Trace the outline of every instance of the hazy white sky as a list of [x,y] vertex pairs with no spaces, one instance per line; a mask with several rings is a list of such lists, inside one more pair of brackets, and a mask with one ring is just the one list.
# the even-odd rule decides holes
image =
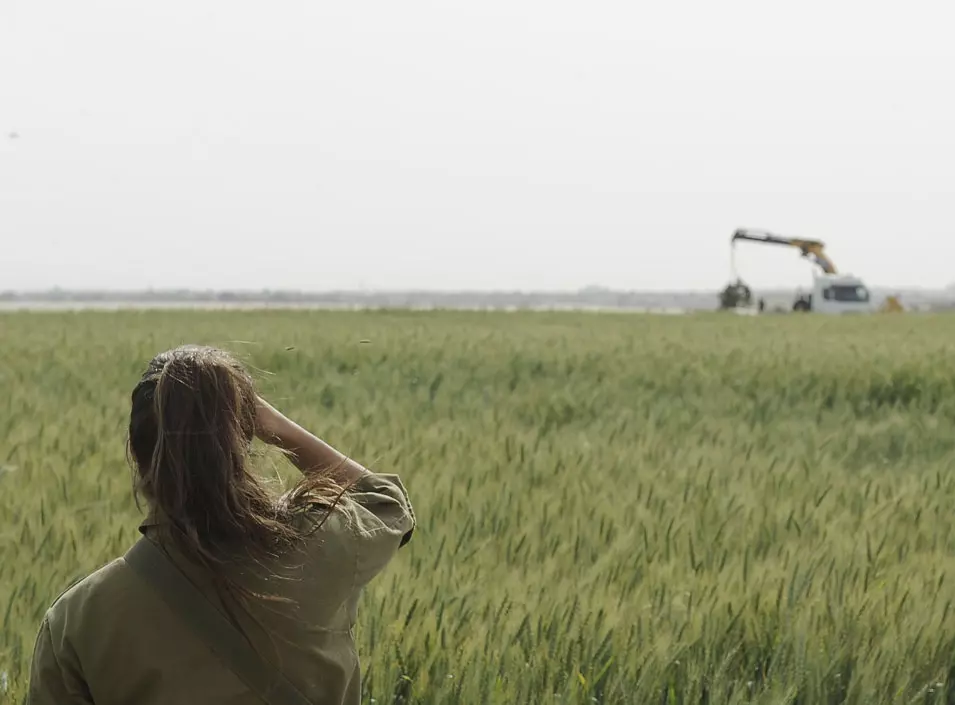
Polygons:
[[[738,225],[824,239],[836,264],[876,284],[942,286],[955,281],[955,3],[869,0],[560,2],[555,0],[250,2],[86,0],[0,0],[0,290],[49,287],[380,288],[568,289],[593,284],[632,289],[718,288],[729,279],[729,236]],[[758,286],[809,282],[811,267],[791,251],[749,246],[737,258],[742,276]]]

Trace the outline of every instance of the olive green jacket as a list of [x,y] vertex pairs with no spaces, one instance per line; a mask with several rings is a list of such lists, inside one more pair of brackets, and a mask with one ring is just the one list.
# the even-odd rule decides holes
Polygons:
[[[147,537],[163,546],[188,577],[222,610],[232,614],[260,654],[278,668],[315,705],[358,705],[361,692],[359,661],[354,640],[357,604],[363,588],[410,538],[415,525],[414,512],[400,479],[396,475],[369,474],[357,483],[300,548],[270,566],[232,565],[225,568],[231,577],[258,594],[276,595],[291,601],[256,600],[246,612],[222,601],[208,574],[183,559],[163,540],[164,522],[151,517],[139,528]],[[43,619],[36,642],[27,705],[190,705],[249,705],[261,702],[209,649],[121,557],[71,587],[56,600]]]

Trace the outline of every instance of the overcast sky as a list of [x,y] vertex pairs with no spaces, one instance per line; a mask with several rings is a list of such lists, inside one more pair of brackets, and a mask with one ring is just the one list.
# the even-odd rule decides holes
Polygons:
[[[955,279],[955,3],[869,0],[560,2],[555,0],[248,2],[88,0],[0,0],[0,290],[69,287],[571,289],[593,284],[629,289],[720,288],[730,277],[729,237],[738,225],[825,240],[837,265],[875,284],[945,286]],[[808,284],[812,268],[792,251],[749,245],[738,252],[739,274],[757,286]]]

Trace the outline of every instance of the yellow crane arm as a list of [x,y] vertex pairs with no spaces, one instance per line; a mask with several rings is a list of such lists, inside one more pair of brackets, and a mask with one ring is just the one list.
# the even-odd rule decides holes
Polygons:
[[732,241],[734,245],[738,241],[745,241],[794,247],[800,250],[802,256],[808,258],[820,267],[826,274],[836,274],[837,270],[833,262],[824,252],[825,246],[823,242],[815,240],[780,237],[764,231],[739,229],[733,234]]

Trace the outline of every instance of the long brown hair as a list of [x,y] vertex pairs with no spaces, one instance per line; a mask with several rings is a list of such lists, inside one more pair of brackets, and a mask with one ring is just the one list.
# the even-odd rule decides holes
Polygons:
[[136,493],[146,498],[151,508],[170,529],[168,534],[186,558],[210,569],[214,580],[237,598],[264,597],[228,579],[216,567],[243,556],[262,564],[285,553],[311,530],[307,522],[294,521],[295,515],[310,504],[326,508],[325,517],[344,493],[330,472],[309,473],[286,495],[276,498],[249,469],[255,426],[257,394],[252,376],[234,356],[218,348],[190,345],[163,352],[151,360],[131,396],[128,450],[136,477]]

